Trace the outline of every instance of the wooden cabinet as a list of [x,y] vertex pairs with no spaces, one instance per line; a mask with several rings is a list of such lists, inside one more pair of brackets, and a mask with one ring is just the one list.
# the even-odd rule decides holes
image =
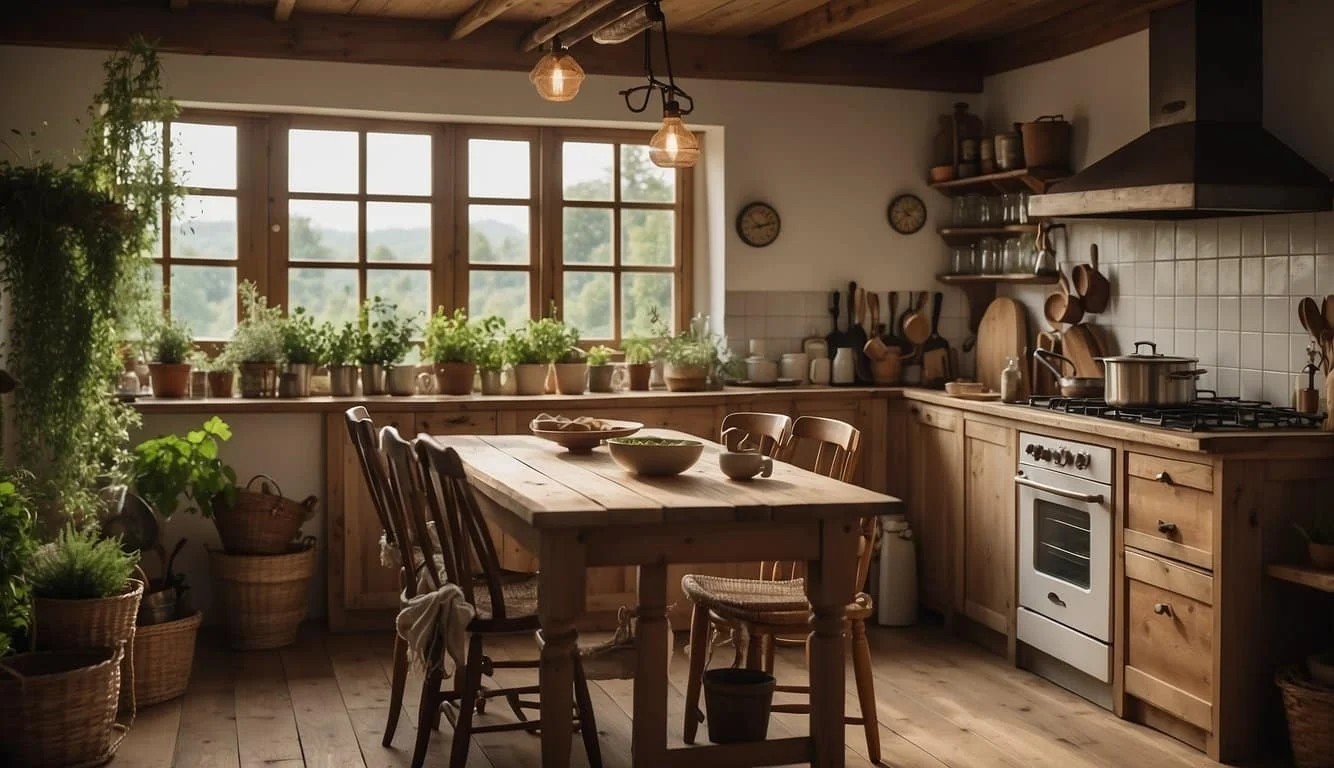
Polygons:
[[963,455],[963,418],[959,411],[914,403],[910,410],[908,450],[909,482],[909,521],[915,533],[917,543],[919,586],[921,601],[930,609],[948,616],[954,601],[952,593],[954,555],[951,532],[959,518],[963,502],[964,470]]
[[1176,559],[1204,569],[1212,569],[1215,510],[1212,466],[1131,452],[1127,454],[1126,545]]
[[964,424],[964,497],[961,526],[956,547],[955,607],[969,618],[999,633],[1010,635],[1015,613],[1016,496],[1014,479],[1016,463],[1015,450],[1016,433],[1014,429],[968,417]]

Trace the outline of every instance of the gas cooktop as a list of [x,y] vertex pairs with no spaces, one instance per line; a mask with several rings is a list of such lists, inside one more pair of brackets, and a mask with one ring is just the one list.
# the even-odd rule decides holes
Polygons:
[[1162,407],[1134,408],[1116,407],[1099,398],[1073,398],[1057,396],[1030,397],[1029,406],[1052,411],[1191,432],[1200,431],[1279,429],[1317,429],[1323,424],[1324,414],[1305,414],[1288,407],[1275,406],[1268,402],[1217,396],[1211,392],[1200,391],[1207,395],[1187,405]]

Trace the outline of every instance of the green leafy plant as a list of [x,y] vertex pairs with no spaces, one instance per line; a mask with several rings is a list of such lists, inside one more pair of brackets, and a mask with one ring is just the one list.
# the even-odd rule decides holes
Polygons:
[[287,317],[282,325],[283,355],[286,362],[298,364],[314,364],[318,362],[321,342],[320,334],[313,320],[304,307],[297,307]]
[[96,599],[116,595],[123,591],[139,559],[138,551],[124,552],[119,537],[101,538],[94,528],[79,529],[67,524],[54,541],[38,548],[29,562],[28,575],[34,596],[43,598],[66,599]]
[[1308,526],[1295,525],[1297,529],[1309,542],[1320,545],[1334,545],[1334,507],[1329,507],[1315,510],[1311,522]]
[[412,347],[412,338],[419,328],[417,318],[400,314],[396,304],[386,302],[377,296],[364,302],[359,311],[358,325],[359,333],[359,345],[358,360],[363,364],[395,365],[403,361]]
[[283,359],[285,344],[285,320],[280,307],[269,307],[265,296],[260,295],[257,286],[252,281],[244,281],[238,290],[242,308],[241,318],[234,331],[229,347],[232,358],[239,363],[277,363]]
[[168,364],[178,364],[187,362],[193,346],[193,337],[187,325],[170,317],[163,317],[148,333],[146,339],[149,348],[151,361]]
[[441,307],[426,323],[424,351],[427,358],[436,364],[449,363],[477,364],[486,333],[483,323],[470,321],[465,310],[459,307],[451,316]]
[[502,370],[506,363],[506,324],[504,318],[497,316],[489,316],[481,320],[482,333],[480,338],[476,362],[480,370],[495,371]]
[[562,364],[579,364],[587,362],[587,352],[576,346],[570,346],[555,362]]
[[356,365],[359,339],[356,325],[350,322],[337,326],[327,321],[318,328],[318,350],[317,359],[320,364],[328,366],[339,366]]
[[638,336],[632,336],[624,341],[626,362],[630,364],[646,364],[652,362],[657,355],[658,341]]
[[30,616],[30,588],[26,572],[28,563],[36,546],[34,514],[20,486],[20,476],[9,475],[0,480],[0,657],[7,655],[13,647],[13,638],[27,629]]
[[164,518],[168,519],[178,511],[179,502],[182,497],[190,504],[188,510],[211,518],[213,498],[221,496],[228,506],[235,503],[237,492],[235,470],[220,459],[220,444],[230,439],[232,434],[228,425],[216,415],[204,422],[201,429],[188,431],[185,436],[165,435],[144,441],[133,449],[132,482],[135,492]]
[[545,317],[528,323],[525,328],[532,351],[536,356],[538,363],[553,363],[560,359],[579,343],[579,334],[577,330],[552,317]]
[[590,366],[596,367],[606,365],[617,351],[605,345],[596,345],[589,349],[587,353],[587,361]]
[[725,338],[709,330],[709,316],[699,315],[693,318],[689,326],[674,335],[654,310],[653,315],[653,328],[655,333],[661,335],[660,356],[669,364],[680,366],[702,367],[707,369],[710,377],[716,379],[735,378],[741,375],[742,363],[731,351]]

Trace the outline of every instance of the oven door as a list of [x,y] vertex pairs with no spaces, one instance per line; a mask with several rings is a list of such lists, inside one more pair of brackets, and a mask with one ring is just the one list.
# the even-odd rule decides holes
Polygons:
[[1112,515],[1110,486],[1025,464],[1016,477],[1019,502],[1019,605],[1104,642],[1110,642]]

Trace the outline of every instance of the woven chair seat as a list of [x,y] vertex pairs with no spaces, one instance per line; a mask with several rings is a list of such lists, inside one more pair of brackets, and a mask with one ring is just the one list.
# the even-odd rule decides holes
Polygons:
[[[805,625],[810,621],[810,606],[805,594],[804,579],[776,580],[754,580],[690,574],[682,577],[682,590],[692,602],[708,607],[715,616],[726,621],[755,623]],[[847,619],[864,619],[873,612],[872,598],[865,593],[858,593],[846,608]]]
[[[506,573],[501,586],[507,618],[533,617],[538,615],[538,578],[537,574]],[[492,604],[490,594],[483,583],[474,586],[474,595],[477,618],[485,620],[493,618]]]

